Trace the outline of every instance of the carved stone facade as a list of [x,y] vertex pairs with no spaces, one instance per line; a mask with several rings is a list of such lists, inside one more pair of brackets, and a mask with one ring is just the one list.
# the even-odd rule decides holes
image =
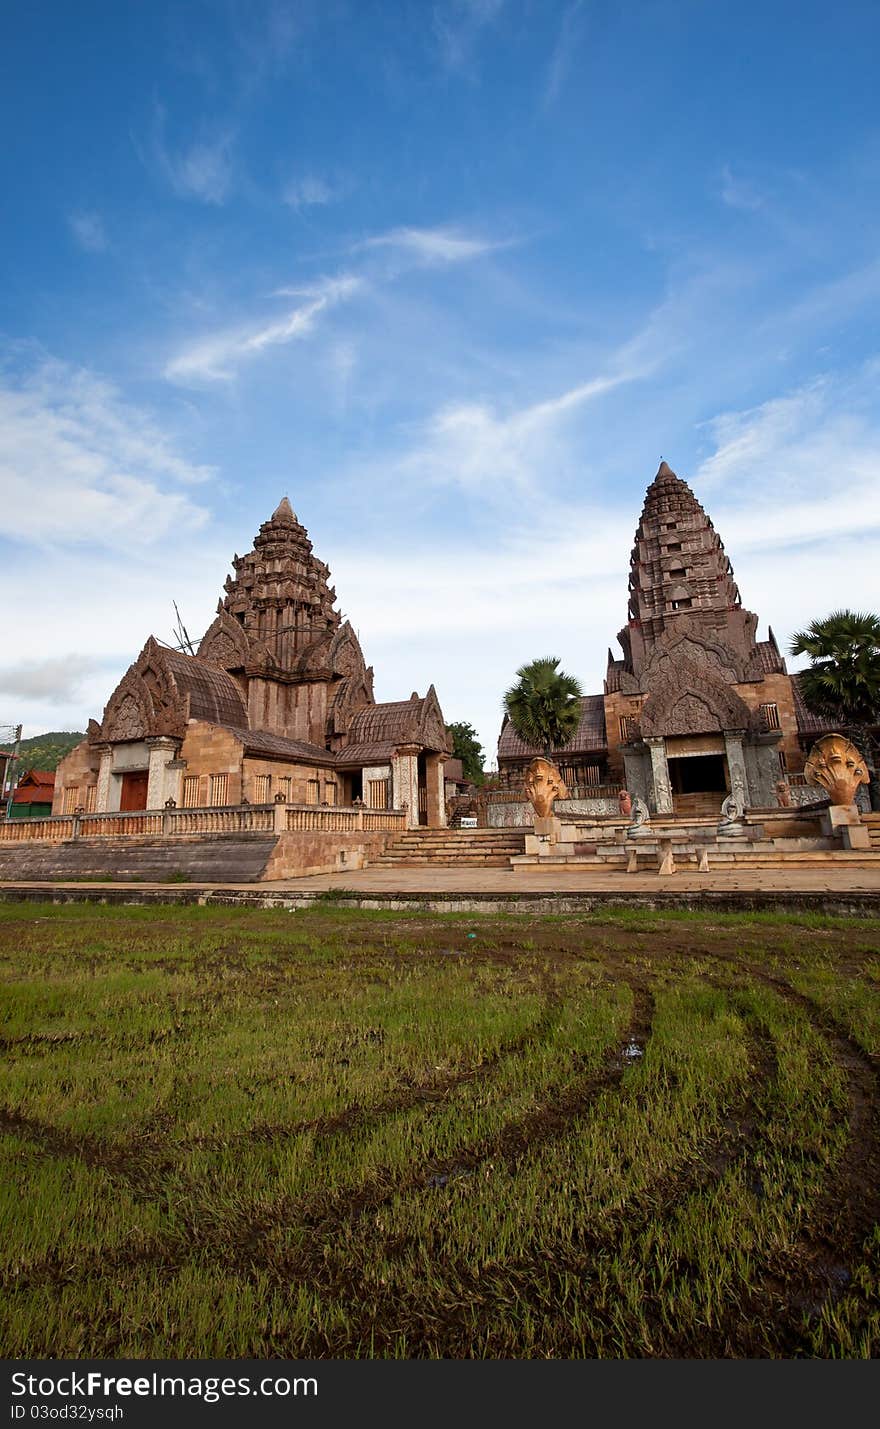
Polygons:
[[[777,806],[777,782],[803,770],[806,749],[828,726],[809,714],[770,630],[768,640],[757,641],[758,616],[743,607],[730,562],[714,526],[689,486],[663,462],[647,491],[630,558],[628,620],[618,635],[623,658],[609,652],[603,695],[584,697],[582,723],[573,741],[554,755],[570,783],[567,765],[588,770],[594,786],[621,785],[656,813],[717,814],[726,795],[741,795],[745,806]],[[499,742],[499,771],[503,782],[520,782],[527,760],[537,752],[522,744],[505,721]]]
[[405,797],[411,823],[444,823],[443,761],[450,752],[441,709],[432,685],[426,696],[381,705],[374,702],[372,669],[367,666],[353,627],[338,614],[327,566],[315,557],[307,534],[285,497],[269,520],[262,524],[249,554],[234,557],[216,615],[195,656],[171,649],[151,637],[109,698],[101,721],[90,721],[86,740],[59,766],[53,812],[61,814],[72,799],[97,811],[160,808],[171,798],[179,805],[271,802],[278,794],[290,802],[348,803],[357,798],[375,807],[390,807],[392,796]]

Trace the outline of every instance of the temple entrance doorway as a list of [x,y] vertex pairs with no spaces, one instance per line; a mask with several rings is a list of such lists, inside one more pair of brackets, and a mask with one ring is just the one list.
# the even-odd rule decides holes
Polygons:
[[695,817],[716,815],[720,809],[721,802],[728,790],[727,766],[725,757],[719,753],[684,757],[669,758],[668,764],[674,814]]
[[147,808],[148,776],[148,771],[125,772],[121,777],[120,812],[143,810]]
[[426,757],[423,751],[418,755],[417,766],[418,794],[418,824],[423,825],[428,825],[427,784],[427,774]]

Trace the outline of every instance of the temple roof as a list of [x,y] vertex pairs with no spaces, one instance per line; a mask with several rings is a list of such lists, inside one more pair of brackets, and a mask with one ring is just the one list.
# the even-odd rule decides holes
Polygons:
[[[607,738],[604,714],[604,697],[600,694],[584,696],[581,701],[581,712],[579,724],[574,736],[568,743],[554,751],[554,757],[604,751],[607,747]],[[527,744],[515,731],[509,720],[506,716],[498,742],[498,758],[531,758],[544,754],[541,749]]]
[[170,672],[180,694],[189,696],[189,718],[196,718],[238,729],[246,729],[248,725],[247,710],[242,692],[236,680],[224,670],[183,652],[162,648],[161,655]]
[[283,522],[285,521],[298,524],[296,515],[291,506],[287,496],[284,496],[278,506],[273,513],[271,520],[274,522]]
[[355,713],[350,724],[347,743],[338,753],[339,764],[379,762],[386,763],[396,749],[403,745],[411,744],[442,753],[449,748],[448,739],[434,688],[432,685],[423,698],[414,691],[409,700],[368,705]]

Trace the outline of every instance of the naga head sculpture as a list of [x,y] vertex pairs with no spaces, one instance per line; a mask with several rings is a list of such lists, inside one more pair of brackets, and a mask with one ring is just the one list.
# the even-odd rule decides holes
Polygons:
[[526,794],[539,818],[546,818],[552,816],[554,800],[567,797],[568,790],[557,767],[546,758],[534,758],[526,769],[524,785]]
[[842,734],[833,733],[822,737],[813,745],[805,765],[804,774],[808,784],[821,786],[828,794],[832,805],[848,806],[854,803],[858,787],[869,782],[869,777],[863,757],[855,745]]

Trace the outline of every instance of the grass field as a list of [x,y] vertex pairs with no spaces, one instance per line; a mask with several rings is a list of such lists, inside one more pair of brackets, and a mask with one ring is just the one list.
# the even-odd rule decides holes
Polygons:
[[327,905],[306,912],[0,904],[3,1075],[0,1093],[0,1345],[6,1357],[871,1357],[880,1353],[880,922],[815,917],[628,913],[559,918],[380,914]]

